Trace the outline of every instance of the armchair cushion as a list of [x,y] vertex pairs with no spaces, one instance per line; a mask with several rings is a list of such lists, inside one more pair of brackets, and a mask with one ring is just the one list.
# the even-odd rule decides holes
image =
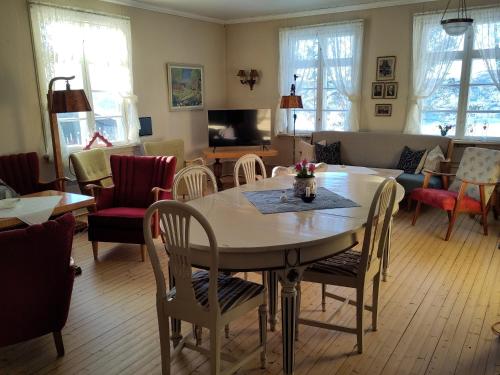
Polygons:
[[[457,192],[439,189],[425,188],[418,188],[412,191],[411,196],[412,199],[416,200],[428,205],[448,211],[452,211],[454,209],[458,194]],[[464,196],[461,202],[460,210],[471,212],[481,212],[481,207],[479,201],[464,195]]]
[[92,221],[92,225],[103,226],[114,226],[125,229],[133,229],[142,228],[142,221],[147,208],[118,207],[113,207],[111,208],[103,209],[96,212],[89,216],[89,221]]
[[[401,184],[404,188],[406,193],[411,193],[415,188],[422,188],[425,176],[426,175],[420,174],[403,173],[396,178],[397,182]],[[431,176],[428,187],[436,189],[440,189],[443,187],[441,178],[437,176]]]

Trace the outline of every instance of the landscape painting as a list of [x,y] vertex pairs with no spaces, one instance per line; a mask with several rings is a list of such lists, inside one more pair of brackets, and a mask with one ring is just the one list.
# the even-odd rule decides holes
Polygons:
[[204,104],[203,99],[203,67],[196,65],[174,64],[168,64],[169,105],[171,110],[196,110],[203,109]]

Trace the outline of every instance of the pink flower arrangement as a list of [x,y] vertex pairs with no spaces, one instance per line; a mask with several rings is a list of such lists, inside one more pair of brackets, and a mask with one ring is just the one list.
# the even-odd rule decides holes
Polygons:
[[295,170],[297,173],[297,177],[301,178],[314,177],[314,172],[316,168],[314,164],[309,162],[305,159],[295,165]]

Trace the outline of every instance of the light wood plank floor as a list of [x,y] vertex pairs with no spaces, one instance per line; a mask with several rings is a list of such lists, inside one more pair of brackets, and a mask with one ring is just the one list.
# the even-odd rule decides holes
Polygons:
[[[393,234],[393,249],[389,282],[382,283],[379,331],[367,333],[364,354],[356,354],[354,335],[301,326],[296,353],[297,374],[500,374],[500,342],[491,331],[491,323],[500,320],[500,257],[499,242],[500,222],[491,221],[489,237],[482,236],[478,219],[460,216],[450,242],[442,241],[448,220],[443,212],[429,209],[424,211],[415,227],[410,226],[411,214],[403,210],[396,218]],[[155,303],[155,285],[150,263],[140,263],[140,253],[137,246],[102,244],[99,263],[94,263],[91,248],[84,233],[75,237],[73,257],[83,269],[83,276],[76,277],[69,319],[63,332],[66,354],[64,358],[57,359],[51,335],[0,349],[0,374],[141,374],[160,373],[160,360]],[[334,321],[344,324],[355,324],[355,308],[347,307],[338,312],[340,302],[328,301],[327,313],[320,312],[320,286],[303,282],[302,315],[325,319],[335,314]],[[225,341],[225,350],[237,354],[253,346],[258,337],[257,312],[244,317],[231,326],[230,338]],[[268,335],[268,369],[260,370],[257,361],[239,372],[247,374],[281,374],[281,338],[279,330]],[[208,374],[208,365],[205,357],[187,350],[175,360],[173,374]],[[205,331],[203,344],[208,346],[208,335]],[[258,281],[259,275],[250,273],[250,277]],[[336,290],[340,293],[353,294],[348,290]]]

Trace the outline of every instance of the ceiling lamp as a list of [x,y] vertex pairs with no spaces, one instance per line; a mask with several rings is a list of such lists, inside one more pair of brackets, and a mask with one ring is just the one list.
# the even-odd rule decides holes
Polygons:
[[450,4],[451,0],[449,0],[446,7],[441,20],[441,24],[444,30],[448,35],[453,36],[457,36],[462,35],[469,29],[473,22],[473,19],[467,16],[467,8],[465,0],[458,0],[457,17],[445,19],[446,13]]

